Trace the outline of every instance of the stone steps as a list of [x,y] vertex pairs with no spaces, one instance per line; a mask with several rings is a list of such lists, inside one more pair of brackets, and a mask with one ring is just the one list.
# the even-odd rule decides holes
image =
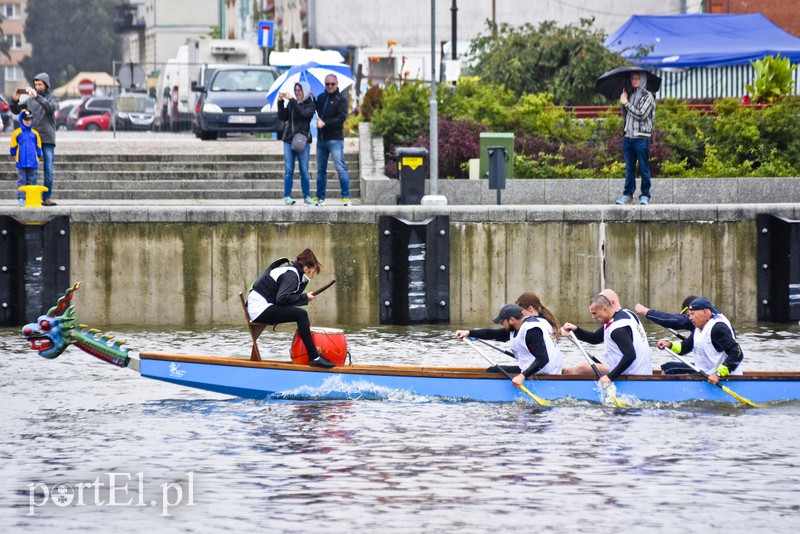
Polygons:
[[[216,199],[220,200],[241,199],[277,199],[283,197],[283,157],[279,154],[181,154],[57,154],[55,165],[55,197],[65,199],[94,199],[101,200],[134,199],[141,200]],[[360,199],[358,154],[348,153],[345,158],[351,178],[351,197]],[[331,159],[328,166],[328,197],[341,199],[337,175]],[[16,183],[17,172],[12,165],[0,169],[0,178]],[[309,167],[313,192],[315,186],[316,172],[315,158],[312,156]],[[300,196],[299,172],[296,166],[294,190]],[[38,173],[38,182],[42,182],[41,167]]]

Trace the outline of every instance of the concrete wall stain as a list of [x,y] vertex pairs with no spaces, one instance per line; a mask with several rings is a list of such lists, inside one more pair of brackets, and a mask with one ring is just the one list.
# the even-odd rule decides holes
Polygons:
[[[379,318],[379,281],[378,232],[374,223],[263,223],[186,224],[160,223],[73,224],[71,228],[72,272],[84,285],[78,302],[80,319],[90,324],[190,325],[239,324],[243,321],[238,296],[275,257],[293,257],[309,246],[329,269],[311,283],[312,290],[335,276],[338,282],[309,309],[317,325],[377,325]],[[624,305],[631,307],[637,302],[660,309],[673,310],[688,293],[702,294],[721,306],[731,319],[756,320],[756,221],[702,223],[690,222],[636,222],[606,223],[606,250],[601,254],[599,243],[600,223],[555,221],[523,223],[452,223],[451,228],[451,321],[456,324],[487,324],[500,305],[526,290],[536,291],[561,320],[588,321],[587,300],[600,289],[600,264],[607,261],[607,286],[618,290]]]

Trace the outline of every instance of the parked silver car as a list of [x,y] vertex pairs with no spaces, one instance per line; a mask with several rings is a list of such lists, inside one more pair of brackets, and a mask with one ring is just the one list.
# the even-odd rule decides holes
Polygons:
[[272,111],[266,99],[266,95],[272,84],[279,75],[275,68],[266,66],[225,66],[216,70],[205,86],[197,86],[192,89],[199,93],[193,124],[193,130],[196,136],[204,140],[216,139],[220,133],[235,132],[278,132],[281,125],[276,111]]
[[114,119],[114,128],[117,130],[150,130],[153,124],[156,102],[154,98],[142,93],[126,93],[117,97],[116,104],[116,109]]

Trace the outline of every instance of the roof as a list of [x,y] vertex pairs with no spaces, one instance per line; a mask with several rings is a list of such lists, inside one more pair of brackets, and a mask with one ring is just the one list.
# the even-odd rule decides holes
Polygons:
[[81,72],[75,76],[67,83],[57,88],[53,89],[53,93],[61,98],[64,97],[79,96],[78,85],[84,79],[90,80],[95,83],[96,88],[109,93],[115,86],[115,82],[110,74],[103,72]]
[[[633,16],[606,40],[605,46],[642,66],[653,68],[682,68],[739,65],[746,64],[770,55],[788,57],[792,63],[800,63],[800,39],[786,32],[774,24],[762,14],[687,14],[666,16]],[[637,45],[654,46],[653,51],[640,61],[635,59]]]

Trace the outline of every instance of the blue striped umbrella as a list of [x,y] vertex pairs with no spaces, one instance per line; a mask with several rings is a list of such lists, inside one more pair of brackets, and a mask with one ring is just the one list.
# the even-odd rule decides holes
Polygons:
[[277,108],[277,97],[279,93],[294,94],[294,85],[299,82],[304,81],[310,84],[312,94],[317,97],[325,92],[324,81],[329,74],[337,77],[339,90],[344,90],[355,82],[349,66],[343,64],[337,65],[322,65],[315,62],[309,62],[304,64],[294,66],[277,78],[270,88],[267,94],[267,100],[273,108]]

